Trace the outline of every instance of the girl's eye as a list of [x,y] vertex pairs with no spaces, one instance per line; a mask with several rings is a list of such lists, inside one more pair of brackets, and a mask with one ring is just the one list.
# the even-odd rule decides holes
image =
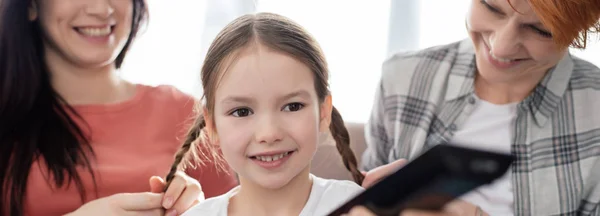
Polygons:
[[284,107],[284,111],[288,111],[293,112],[297,111],[303,108],[304,106],[303,104],[295,102],[296,103],[292,103],[288,104]]
[[235,110],[229,115],[232,115],[236,117],[245,117],[249,115],[253,114],[251,110],[247,108],[240,108]]

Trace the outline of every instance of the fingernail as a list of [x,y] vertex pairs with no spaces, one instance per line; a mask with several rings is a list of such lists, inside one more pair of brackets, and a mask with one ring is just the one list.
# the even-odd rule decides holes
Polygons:
[[167,209],[171,208],[172,207],[171,205],[173,204],[173,200],[172,197],[166,197],[163,203],[163,207]]
[[176,216],[177,215],[177,211],[174,209],[170,211],[169,211],[166,216]]

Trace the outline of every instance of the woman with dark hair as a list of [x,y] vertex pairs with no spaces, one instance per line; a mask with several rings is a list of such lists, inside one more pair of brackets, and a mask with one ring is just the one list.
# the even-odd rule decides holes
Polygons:
[[[221,194],[236,185],[235,178],[227,173],[217,173],[214,165],[207,163],[202,167],[177,174],[167,191],[163,194],[164,182],[159,176],[167,173],[188,126],[187,119],[192,117],[194,99],[170,86],[153,87],[133,84],[120,78],[117,73],[133,40],[147,17],[145,0],[29,0],[1,0],[0,6],[0,214],[13,216],[26,215],[63,215],[70,212],[74,215],[127,215],[143,212],[161,214],[164,207],[169,215],[181,213],[202,197],[202,191],[209,197]],[[202,190],[197,179],[205,186]],[[150,184],[139,184],[150,180]]]

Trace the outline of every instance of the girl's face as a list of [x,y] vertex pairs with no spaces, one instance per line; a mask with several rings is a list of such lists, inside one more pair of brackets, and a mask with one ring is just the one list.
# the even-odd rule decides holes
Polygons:
[[[232,62],[216,89],[213,117],[214,123],[209,131],[216,135],[216,141],[220,146],[227,162],[239,175],[241,182],[252,182],[264,188],[276,189],[284,186],[302,172],[308,173],[310,161],[315,153],[320,131],[325,132],[328,126],[331,112],[331,98],[327,97],[321,104],[316,93],[313,72],[303,63],[287,55],[272,50],[262,45],[257,44],[240,50],[239,57]],[[210,129],[212,123],[208,122]]]
[[131,0],[34,0],[30,12],[31,20],[39,19],[44,37],[45,46],[47,55],[79,67],[94,67],[105,66],[112,63],[123,49],[131,32],[133,11],[133,4]]

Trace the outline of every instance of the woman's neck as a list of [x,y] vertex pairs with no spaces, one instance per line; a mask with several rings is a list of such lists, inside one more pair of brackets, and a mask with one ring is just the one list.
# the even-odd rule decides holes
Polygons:
[[310,176],[308,167],[295,177],[286,185],[278,189],[267,189],[249,180],[240,177],[240,189],[238,193],[231,198],[228,210],[228,215],[248,215],[248,212],[252,212],[252,215],[262,216],[291,215],[299,215],[307,202],[310,195],[313,182]]
[[135,86],[119,77],[114,64],[109,64],[104,66],[89,68],[79,67],[72,63],[68,62],[62,57],[52,52],[46,52],[46,61],[48,69],[51,74],[51,84],[56,92],[70,105],[93,104],[108,104],[121,102],[130,99],[135,93]]
[[482,77],[476,73],[475,80],[475,84],[474,86],[476,95],[481,99],[494,104],[505,104],[519,102],[523,101],[524,99],[528,97],[545,75],[547,73],[535,73],[530,76],[525,77],[517,83],[498,83],[490,82],[486,80]]

